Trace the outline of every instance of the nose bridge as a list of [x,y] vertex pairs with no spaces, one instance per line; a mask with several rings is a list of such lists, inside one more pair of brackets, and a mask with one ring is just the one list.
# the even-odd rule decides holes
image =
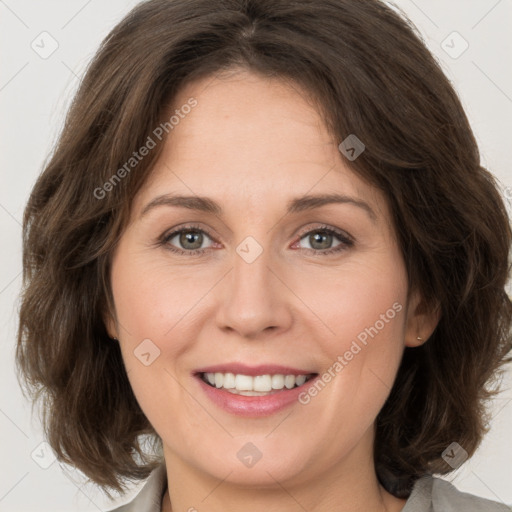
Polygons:
[[290,320],[288,308],[286,306],[286,289],[274,273],[272,267],[276,267],[270,248],[257,241],[254,237],[248,236],[236,247],[236,252],[233,256],[233,270],[228,274],[226,284],[226,294],[220,306],[221,312],[219,319],[222,328],[230,327],[246,337],[253,336],[270,327],[281,328]]
[[271,296],[272,286],[270,277],[271,273],[271,252],[268,246],[264,249],[253,237],[247,237],[236,249],[236,255],[234,258],[234,265],[232,279],[233,292],[241,298],[246,297],[252,297],[268,295]]

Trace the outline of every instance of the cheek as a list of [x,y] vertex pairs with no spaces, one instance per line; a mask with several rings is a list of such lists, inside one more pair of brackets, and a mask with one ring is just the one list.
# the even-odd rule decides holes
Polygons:
[[190,271],[182,272],[178,269],[172,269],[160,260],[135,255],[135,256],[118,259],[113,267],[112,278],[112,284],[118,321],[125,340],[136,343],[146,338],[158,340],[167,339],[173,339],[173,333],[182,330],[181,322],[189,316],[194,316],[194,307],[211,287],[211,276],[205,275],[201,277],[203,273],[197,271],[192,277]]
[[218,279],[206,270],[186,271],[170,267],[162,257],[156,258],[149,257],[145,254],[129,253],[120,246],[119,257],[114,260],[111,277],[117,317],[119,323],[121,351],[131,387],[145,415],[159,432],[163,432],[169,422],[169,411],[181,407],[180,421],[186,423],[185,430],[190,428],[197,414],[196,403],[191,400],[186,391],[178,382],[187,377],[187,354],[191,351],[202,327],[201,307]]
[[[350,349],[353,341],[357,340],[361,346],[368,348],[364,352],[371,353],[378,343],[381,352],[385,351],[388,344],[401,344],[405,321],[404,314],[407,297],[407,277],[398,257],[394,259],[395,254],[390,252],[353,261],[339,268],[318,272],[295,283],[294,289],[299,297],[305,297],[311,310],[323,325],[323,336],[318,336],[319,347],[332,355],[343,353]],[[371,339],[375,342],[370,345]]]
[[172,376],[178,374],[176,366],[183,352],[188,350],[190,340],[198,326],[194,319],[194,305],[211,285],[207,282],[200,287],[201,280],[192,282],[179,272],[170,272],[167,266],[133,254],[122,253],[114,262],[111,275],[122,355],[131,386],[138,401],[146,415],[153,422],[159,417],[161,406],[161,399],[166,398],[173,402],[183,400],[179,395],[180,390]]
[[318,409],[317,414],[330,416],[332,421],[342,429],[346,428],[348,418],[367,426],[373,422],[389,393],[393,384],[403,351],[404,343],[407,290],[407,281],[404,268],[388,256],[373,266],[366,261],[351,265],[342,272],[317,281],[318,287],[314,293],[308,296],[312,299],[311,308],[322,321],[324,336],[317,336],[318,346],[323,355],[322,383],[318,387],[318,395],[329,394],[329,409],[326,409],[324,400],[305,395],[302,399]]

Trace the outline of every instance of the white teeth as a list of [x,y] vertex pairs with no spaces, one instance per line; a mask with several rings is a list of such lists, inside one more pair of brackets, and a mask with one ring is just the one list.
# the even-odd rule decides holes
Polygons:
[[235,389],[236,389],[240,391],[254,391],[253,386],[253,377],[245,375],[237,374],[235,377]]
[[232,373],[225,373],[224,376],[223,387],[226,389],[234,389],[235,387],[235,375]]
[[215,387],[227,389],[236,394],[242,394],[250,396],[271,392],[274,390],[291,389],[297,386],[303,385],[307,379],[307,375],[282,375],[284,374],[250,376],[241,374],[225,373],[217,372],[215,373],[207,373],[203,374],[203,379]]
[[260,375],[262,376],[257,376],[253,377],[253,387],[254,391],[271,391],[272,389],[272,384],[270,375]]
[[295,383],[295,376],[293,375],[286,375],[284,379],[284,383],[286,387],[286,388],[291,389],[294,387]]
[[304,384],[306,380],[306,376],[304,375],[298,375],[295,380],[298,387]]
[[278,390],[283,389],[284,385],[284,376],[280,374],[277,374],[272,376],[271,382],[272,384],[272,388]]

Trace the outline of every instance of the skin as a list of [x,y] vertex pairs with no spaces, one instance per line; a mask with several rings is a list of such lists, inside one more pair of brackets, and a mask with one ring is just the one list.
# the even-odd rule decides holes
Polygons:
[[[408,294],[407,275],[384,196],[351,171],[316,109],[297,85],[241,71],[189,83],[175,99],[175,109],[194,96],[198,105],[175,126],[150,177],[133,201],[130,221],[113,255],[111,279],[116,311],[106,319],[109,332],[119,340],[130,383],[144,412],[163,441],[169,486],[162,502],[162,512],[190,510],[264,512],[401,510],[406,502],[384,491],[376,477],[373,458],[374,422],[390,391],[405,346],[418,346],[432,334],[439,317],[426,312],[418,293]],[[205,396],[192,373],[198,367],[233,361],[254,365],[274,362],[323,374],[365,329],[373,325],[396,302],[404,307],[307,405],[296,403],[268,417],[242,418],[222,410]],[[223,209],[222,216],[175,206],[157,206],[141,216],[143,208],[156,197],[166,193],[212,197]],[[309,194],[331,193],[335,191],[368,203],[376,219],[363,208],[350,203],[325,205],[312,210],[286,214],[287,200]],[[197,244],[206,251],[201,255],[175,254],[168,247],[191,251],[195,245],[176,236],[159,245],[159,237],[191,222],[207,232]],[[253,263],[247,263],[235,250],[248,235],[254,238],[264,251]],[[143,339],[151,339],[161,354],[147,367],[133,353]],[[251,441],[263,455],[251,469],[240,462],[236,452]],[[350,247],[335,237],[314,242],[324,224],[348,234],[356,241]],[[342,251],[327,255],[321,253],[341,245]]]

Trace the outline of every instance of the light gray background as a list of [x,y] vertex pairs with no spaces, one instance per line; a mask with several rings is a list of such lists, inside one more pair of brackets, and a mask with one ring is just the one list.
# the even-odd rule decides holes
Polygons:
[[[31,419],[29,406],[22,397],[13,369],[16,326],[17,298],[21,283],[21,226],[22,214],[29,192],[60,129],[64,114],[86,65],[101,41],[113,27],[137,2],[133,0],[59,0],[0,0],[0,36],[1,40],[0,97],[1,118],[0,156],[0,226],[2,237],[0,257],[0,336],[2,352],[0,359],[1,390],[0,405],[0,512],[102,511],[113,507],[93,485],[84,483],[79,474],[55,462],[45,470],[39,465],[51,463],[51,451],[40,443],[45,439],[36,418]],[[396,0],[395,4],[401,7],[414,22],[457,90],[469,117],[481,149],[482,161],[500,180],[508,204],[512,198],[512,174],[510,167],[512,152],[512,59],[512,0],[460,0],[447,2],[442,0]],[[491,430],[476,455],[448,477],[462,490],[512,505],[512,476],[510,465],[512,458],[512,374],[509,370],[504,383],[505,390],[493,404],[494,417]],[[39,36],[45,30],[58,42],[58,49],[45,60],[31,48],[32,42],[46,52],[52,43],[47,36]],[[458,32],[469,45],[468,49],[455,59],[465,43],[454,32]],[[127,501],[136,490],[119,501]]]

